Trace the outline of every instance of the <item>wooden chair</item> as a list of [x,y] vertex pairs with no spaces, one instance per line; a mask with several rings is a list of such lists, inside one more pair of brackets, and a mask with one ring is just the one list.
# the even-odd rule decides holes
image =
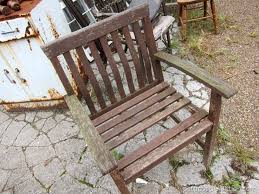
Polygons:
[[[177,2],[179,6],[179,13],[180,23],[182,27],[181,30],[182,35],[183,39],[186,39],[187,27],[187,23],[210,18],[213,20],[214,28],[215,33],[217,33],[217,21],[216,10],[214,0],[181,0],[177,0]],[[200,17],[192,19],[188,19],[187,16],[187,11],[189,10],[188,6],[193,5],[193,7],[189,9],[192,9],[201,8],[199,7],[195,7],[195,5],[193,4],[201,3],[203,2],[203,8],[204,12],[203,17]],[[207,7],[208,1],[210,2],[211,12],[211,16],[208,12]]]
[[[130,194],[126,184],[132,181],[189,144],[197,141],[204,150],[204,162],[206,166],[210,165],[219,119],[222,97],[231,98],[236,92],[225,82],[211,76],[204,70],[188,62],[166,53],[157,51],[154,37],[152,33],[152,27],[149,17],[149,11],[146,4],[123,12],[63,37],[42,47],[45,53],[51,61],[68,94],[64,98],[74,118],[78,125],[95,160],[103,174],[110,174],[121,192],[125,194]],[[160,60],[186,73],[211,88],[211,100],[209,113],[192,105],[190,101],[164,81]],[[115,161],[110,151],[126,142],[162,120],[170,116],[175,119],[174,113],[182,109],[190,110],[191,116],[181,121],[177,119],[179,123],[127,155],[119,161]],[[103,65],[95,44],[96,39],[100,41],[115,79],[114,85],[110,80],[107,72]],[[78,87],[86,103],[87,107],[80,102],[74,92],[62,68],[69,68]],[[98,81],[91,66],[88,62],[83,49],[84,45],[89,47],[95,60],[100,74],[102,83]],[[107,42],[107,36],[112,37],[123,67],[123,72],[117,65]],[[134,68],[128,63],[119,38],[119,33],[123,33],[133,60]],[[134,31],[145,63],[140,63],[139,54],[133,44],[129,31],[129,25]],[[80,60],[84,70],[89,77],[90,85],[85,84],[75,64],[75,60]],[[121,73],[126,74],[127,86],[122,83]],[[143,23],[145,34],[141,34],[139,21]],[[91,96],[89,92],[91,85],[95,94]],[[63,56],[68,65],[61,64]],[[206,134],[205,142],[201,141],[201,136]],[[72,55],[73,51],[77,53],[78,59]],[[136,80],[132,77],[136,73]],[[106,88],[101,90],[103,84]]]

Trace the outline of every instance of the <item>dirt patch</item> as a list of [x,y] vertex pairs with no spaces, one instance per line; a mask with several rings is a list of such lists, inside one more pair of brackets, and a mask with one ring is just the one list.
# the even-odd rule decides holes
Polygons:
[[[219,34],[213,34],[212,25],[206,22],[201,24],[195,23],[189,27],[188,41],[182,45],[185,53],[191,52],[193,55],[188,57],[208,70],[213,74],[222,78],[228,81],[239,91],[237,95],[229,100],[224,100],[223,107],[223,112],[221,120],[221,124],[226,128],[230,130],[232,136],[236,137],[239,142],[246,147],[254,150],[259,153],[259,132],[257,112],[258,98],[258,86],[256,82],[258,78],[259,56],[259,0],[236,0],[235,2],[227,0],[216,1],[219,21],[220,23]],[[192,26],[199,25],[203,28],[198,28],[199,33],[193,31]]]

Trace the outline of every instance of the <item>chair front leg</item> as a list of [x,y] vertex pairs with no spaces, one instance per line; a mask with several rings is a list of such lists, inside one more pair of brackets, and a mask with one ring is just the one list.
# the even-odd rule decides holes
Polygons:
[[212,90],[211,95],[210,105],[208,119],[213,122],[213,124],[212,128],[208,133],[207,131],[206,137],[204,149],[204,164],[207,168],[210,166],[213,154],[213,150],[216,142],[216,138],[219,121],[221,109],[222,100],[222,96]]
[[113,170],[110,174],[116,185],[121,193],[122,194],[131,194],[129,190],[128,189],[127,185],[119,171],[120,170],[114,169],[116,170]]

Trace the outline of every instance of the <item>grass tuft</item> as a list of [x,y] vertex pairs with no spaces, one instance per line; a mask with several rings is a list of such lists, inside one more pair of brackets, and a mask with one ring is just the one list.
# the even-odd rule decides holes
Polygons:
[[179,160],[174,157],[170,157],[172,158],[169,158],[169,163],[172,167],[174,171],[177,171],[178,168],[184,165],[188,165],[190,163],[184,160]]
[[229,175],[227,178],[226,175],[223,179],[223,185],[228,188],[229,191],[239,191],[241,188],[242,182],[240,176],[236,174],[232,174],[234,175]]
[[117,161],[123,158],[124,156],[124,155],[120,153],[116,150],[114,150],[116,149],[112,150],[112,154]]

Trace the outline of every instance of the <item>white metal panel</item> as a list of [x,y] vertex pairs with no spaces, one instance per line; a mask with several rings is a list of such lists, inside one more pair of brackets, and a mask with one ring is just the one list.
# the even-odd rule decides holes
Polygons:
[[3,53],[8,60],[12,61],[11,66],[15,74],[16,78],[25,90],[30,100],[47,100],[55,98],[62,98],[60,97],[66,94],[61,83],[58,78],[52,65],[43,52],[40,47],[41,42],[38,38],[32,37],[34,38],[15,40],[17,41],[11,41],[7,43],[1,48]]
[[59,1],[57,0],[44,0],[39,3],[31,12],[31,18],[41,37],[44,43],[54,40],[63,35],[65,35],[71,33],[71,31],[68,25],[65,17],[60,7]]
[[7,63],[2,56],[2,54],[0,51],[0,103],[7,103],[17,101],[29,100],[27,95],[23,89],[19,84],[14,75],[14,73],[10,67],[6,65]]
[[27,37],[34,36],[35,34],[35,33],[28,19],[29,18],[23,17],[19,18],[0,22],[0,42],[5,42],[11,40],[19,39]]

